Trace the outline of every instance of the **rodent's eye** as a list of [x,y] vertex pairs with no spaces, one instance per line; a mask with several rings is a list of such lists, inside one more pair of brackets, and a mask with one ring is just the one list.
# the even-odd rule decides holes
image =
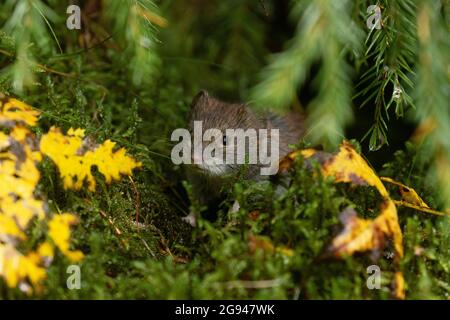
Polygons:
[[223,135],[223,145],[226,146],[227,144],[227,139],[226,135]]

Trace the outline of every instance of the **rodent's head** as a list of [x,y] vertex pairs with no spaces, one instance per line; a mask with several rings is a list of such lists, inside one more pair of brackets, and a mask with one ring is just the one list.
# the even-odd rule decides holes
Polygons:
[[[193,99],[189,116],[189,130],[191,133],[193,150],[192,155],[192,161],[197,167],[205,173],[214,176],[232,175],[239,170],[239,165],[223,163],[218,162],[216,158],[206,159],[203,158],[203,152],[207,146],[214,146],[216,152],[224,155],[224,161],[229,153],[237,156],[240,151],[236,148],[227,148],[227,143],[230,143],[229,138],[226,134],[226,129],[242,129],[246,130],[252,128],[256,130],[261,127],[261,122],[251,110],[243,104],[235,104],[223,102],[209,95],[207,91],[202,90]],[[209,129],[217,129],[221,131],[221,136],[211,137],[212,142],[204,141],[194,141],[194,121],[202,121],[202,135]],[[249,145],[249,148],[256,148],[256,145]]]

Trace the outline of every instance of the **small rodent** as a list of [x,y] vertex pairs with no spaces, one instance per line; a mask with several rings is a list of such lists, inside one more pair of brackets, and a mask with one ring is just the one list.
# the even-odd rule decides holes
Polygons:
[[[204,133],[207,129],[218,129],[225,133],[226,129],[279,129],[279,156],[277,162],[291,151],[289,145],[299,143],[304,131],[304,119],[302,114],[298,112],[291,112],[284,116],[277,116],[271,113],[259,114],[251,110],[247,105],[240,103],[227,103],[213,97],[207,91],[203,90],[193,98],[188,119],[189,130],[193,138],[194,121],[202,121],[202,128]],[[187,176],[193,190],[193,195],[201,205],[217,205],[223,197],[222,187],[234,179],[240,174],[242,165],[236,164],[226,164],[202,163],[188,165]],[[248,165],[244,178],[254,180],[264,179],[268,176],[260,176],[261,163],[256,164]],[[227,155],[227,138],[224,134],[223,141],[218,141],[217,149]],[[193,224],[193,214],[191,213],[185,220]],[[192,151],[192,164],[197,155]],[[257,146],[248,145],[249,149]],[[199,149],[203,151],[204,144]]]

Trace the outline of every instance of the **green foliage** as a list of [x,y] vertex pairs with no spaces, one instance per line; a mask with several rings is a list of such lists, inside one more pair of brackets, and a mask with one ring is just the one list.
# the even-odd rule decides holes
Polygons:
[[[409,92],[413,89],[414,85],[411,78],[413,74],[412,66],[415,60],[417,52],[417,42],[415,16],[416,9],[414,1],[404,0],[400,1],[380,1],[376,4],[382,9],[381,29],[372,28],[366,39],[366,50],[363,63],[369,68],[361,77],[360,90],[356,96],[363,96],[364,100],[361,104],[361,108],[375,100],[374,123],[365,136],[370,136],[370,150],[376,150],[380,148],[388,142],[387,133],[388,127],[387,122],[389,118],[388,111],[391,105],[395,105],[395,114],[399,117],[403,117],[405,108],[414,105]],[[362,12],[366,6],[361,6]]]
[[3,73],[10,75],[12,79],[12,86],[15,92],[22,93],[25,86],[29,86],[33,84],[34,80],[34,74],[29,71],[39,69],[34,57],[35,53],[47,54],[52,53],[52,40],[56,40],[60,50],[61,48],[52,28],[51,33],[46,30],[48,26],[51,28],[50,22],[58,22],[58,16],[51,8],[41,1],[16,0],[18,1],[7,1],[2,11],[12,13],[6,22],[3,27],[4,32],[13,40],[14,52],[6,51],[2,53],[15,58],[14,63],[7,68],[3,69]]
[[[373,110],[374,120],[361,140],[369,137],[369,149],[374,152],[389,142],[388,125],[392,105],[396,117],[403,117],[407,110],[409,115],[431,131],[425,139],[423,148],[437,159],[430,175],[443,189],[442,199],[450,206],[448,180],[450,169],[450,148],[448,142],[450,113],[448,105],[450,88],[448,78],[448,32],[445,23],[448,19],[447,1],[419,1],[418,6],[414,0],[376,1],[381,14],[378,28],[374,27],[370,29],[364,24],[376,14],[367,10],[373,2],[360,0],[351,4],[344,1],[335,2],[325,1],[297,1],[292,10],[294,21],[298,21],[297,29],[287,49],[273,56],[269,65],[260,73],[260,83],[254,88],[252,98],[260,104],[284,109],[296,103],[299,89],[305,87],[305,81],[310,79],[311,65],[318,64],[319,71],[313,78],[313,85],[316,91],[308,106],[307,131],[306,137],[315,143],[336,147],[344,135],[345,127],[353,121],[351,104]],[[362,51],[362,35],[365,31],[366,37]],[[351,79],[358,80],[356,86],[351,83]],[[352,91],[356,91],[352,99]],[[352,68],[358,72],[352,73]]]
[[[422,141],[424,152],[428,153],[435,161],[435,166],[431,173],[432,177],[441,185],[441,198],[450,208],[450,187],[448,181],[450,174],[450,142],[448,138],[450,134],[450,110],[449,106],[450,84],[448,76],[448,54],[450,47],[448,39],[448,27],[441,17],[441,10],[446,10],[440,3],[421,1],[419,6],[418,23],[418,30],[420,50],[419,58],[420,62],[417,73],[417,90],[416,94],[417,106],[416,118],[420,119],[422,123],[431,122],[432,128],[428,137]],[[448,22],[449,17],[448,2],[446,16]]]
[[[450,278],[449,249],[450,245],[449,232],[450,217],[441,218],[431,217],[407,208],[401,208],[399,212],[400,224],[404,233],[405,257],[402,262],[402,268],[404,272],[409,291],[412,299],[435,299],[441,297],[448,297]],[[423,178],[426,171],[433,159],[427,154],[419,152],[413,144],[408,143],[406,150],[396,152],[394,161],[385,165],[380,174],[391,177],[398,181],[402,181],[409,185],[414,186],[416,191],[425,198],[431,207],[438,207],[442,197],[434,192],[435,186],[431,185],[429,180]],[[420,281],[411,281],[416,278]]]
[[133,83],[137,85],[141,84],[145,78],[156,76],[160,62],[159,57],[156,52],[158,41],[156,34],[157,30],[155,22],[159,23],[161,26],[165,26],[165,20],[157,15],[157,8],[151,0],[139,0],[137,1],[107,1],[105,13],[110,23],[113,23],[113,34],[115,38],[120,40],[119,44],[125,46],[122,55],[122,59],[117,62],[121,64],[129,64],[131,70]]
[[317,98],[311,103],[309,119],[309,131],[307,135],[314,142],[321,142],[335,147],[342,139],[344,126],[352,121],[351,98],[351,88],[349,66],[345,58],[350,54],[359,55],[362,32],[350,19],[351,5],[350,1],[298,1],[293,10],[293,18],[298,21],[297,31],[289,49],[275,56],[273,61],[261,75],[262,82],[254,89],[253,96],[257,102],[264,105],[286,108],[296,96],[298,88],[305,80],[312,63],[319,61],[321,66],[316,83],[318,89]]

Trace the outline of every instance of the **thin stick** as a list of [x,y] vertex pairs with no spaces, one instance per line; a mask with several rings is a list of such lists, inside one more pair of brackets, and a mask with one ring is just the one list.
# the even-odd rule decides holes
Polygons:
[[[75,77],[76,75],[59,71],[48,67],[42,64],[32,62],[36,67],[40,68],[45,71],[51,73],[67,77]],[[9,57],[14,57],[14,54],[2,49],[0,49],[0,53]],[[16,58],[19,59],[21,58]]]
[[121,236],[122,234],[121,230],[116,226],[115,225],[111,218],[103,211],[101,210],[99,210],[100,215],[106,219],[107,219],[109,223],[113,228],[113,229],[116,234],[116,235]]

